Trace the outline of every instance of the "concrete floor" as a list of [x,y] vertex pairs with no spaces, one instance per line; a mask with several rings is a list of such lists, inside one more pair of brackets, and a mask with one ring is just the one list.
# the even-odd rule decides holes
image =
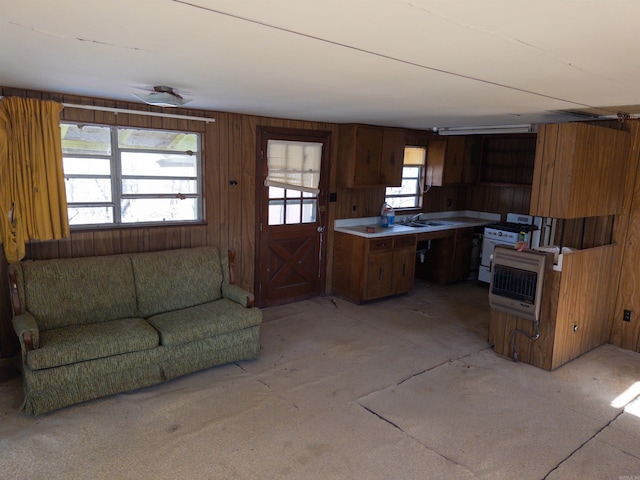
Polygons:
[[487,287],[472,281],[445,287],[418,281],[411,294],[358,306],[338,298],[326,297],[265,309],[260,359],[202,371],[159,386],[89,402],[38,417],[29,417],[17,412],[21,396],[19,378],[0,384],[0,478],[160,478],[423,479],[427,478],[536,479],[640,479],[640,355],[605,344],[551,373],[496,355],[486,342],[488,318]]

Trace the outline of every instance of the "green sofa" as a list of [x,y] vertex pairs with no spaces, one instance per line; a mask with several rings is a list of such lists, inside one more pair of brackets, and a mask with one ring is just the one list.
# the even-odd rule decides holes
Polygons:
[[263,313],[253,305],[253,296],[234,284],[233,267],[234,251],[222,252],[214,246],[155,252],[19,262],[9,266],[14,329],[20,340],[25,398],[22,409],[30,414],[39,414],[83,401],[152,385],[198,370],[226,363],[256,358],[260,350],[259,333]]

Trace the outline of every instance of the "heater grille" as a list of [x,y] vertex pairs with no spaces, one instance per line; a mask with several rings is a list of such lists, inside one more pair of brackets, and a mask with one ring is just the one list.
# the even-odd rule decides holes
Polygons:
[[496,246],[493,254],[489,298],[491,308],[503,311],[527,320],[538,321],[541,307],[544,274],[546,266],[546,255],[541,253],[528,250],[520,252],[508,247]]
[[492,294],[513,299],[522,302],[529,304],[534,304],[535,300],[537,285],[538,273],[533,271],[528,271],[502,265],[496,265],[494,268],[494,278],[492,288]]

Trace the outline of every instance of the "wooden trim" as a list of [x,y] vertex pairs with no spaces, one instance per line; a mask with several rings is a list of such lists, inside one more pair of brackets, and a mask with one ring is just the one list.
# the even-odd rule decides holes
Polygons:
[[34,350],[32,332],[30,331],[25,331],[23,335],[23,339],[25,346],[26,353],[27,352]]
[[11,302],[13,309],[15,315],[19,315],[23,313],[23,309],[20,300],[17,283],[17,272],[16,267],[11,265],[8,268],[9,283]]

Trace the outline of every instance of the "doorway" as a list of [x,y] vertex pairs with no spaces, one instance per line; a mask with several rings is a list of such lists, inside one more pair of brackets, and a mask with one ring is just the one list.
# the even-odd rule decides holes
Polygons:
[[255,286],[256,305],[260,307],[272,306],[321,295],[324,291],[324,281],[326,269],[326,246],[328,170],[331,132],[310,130],[258,127],[257,138],[256,211],[256,251]]

